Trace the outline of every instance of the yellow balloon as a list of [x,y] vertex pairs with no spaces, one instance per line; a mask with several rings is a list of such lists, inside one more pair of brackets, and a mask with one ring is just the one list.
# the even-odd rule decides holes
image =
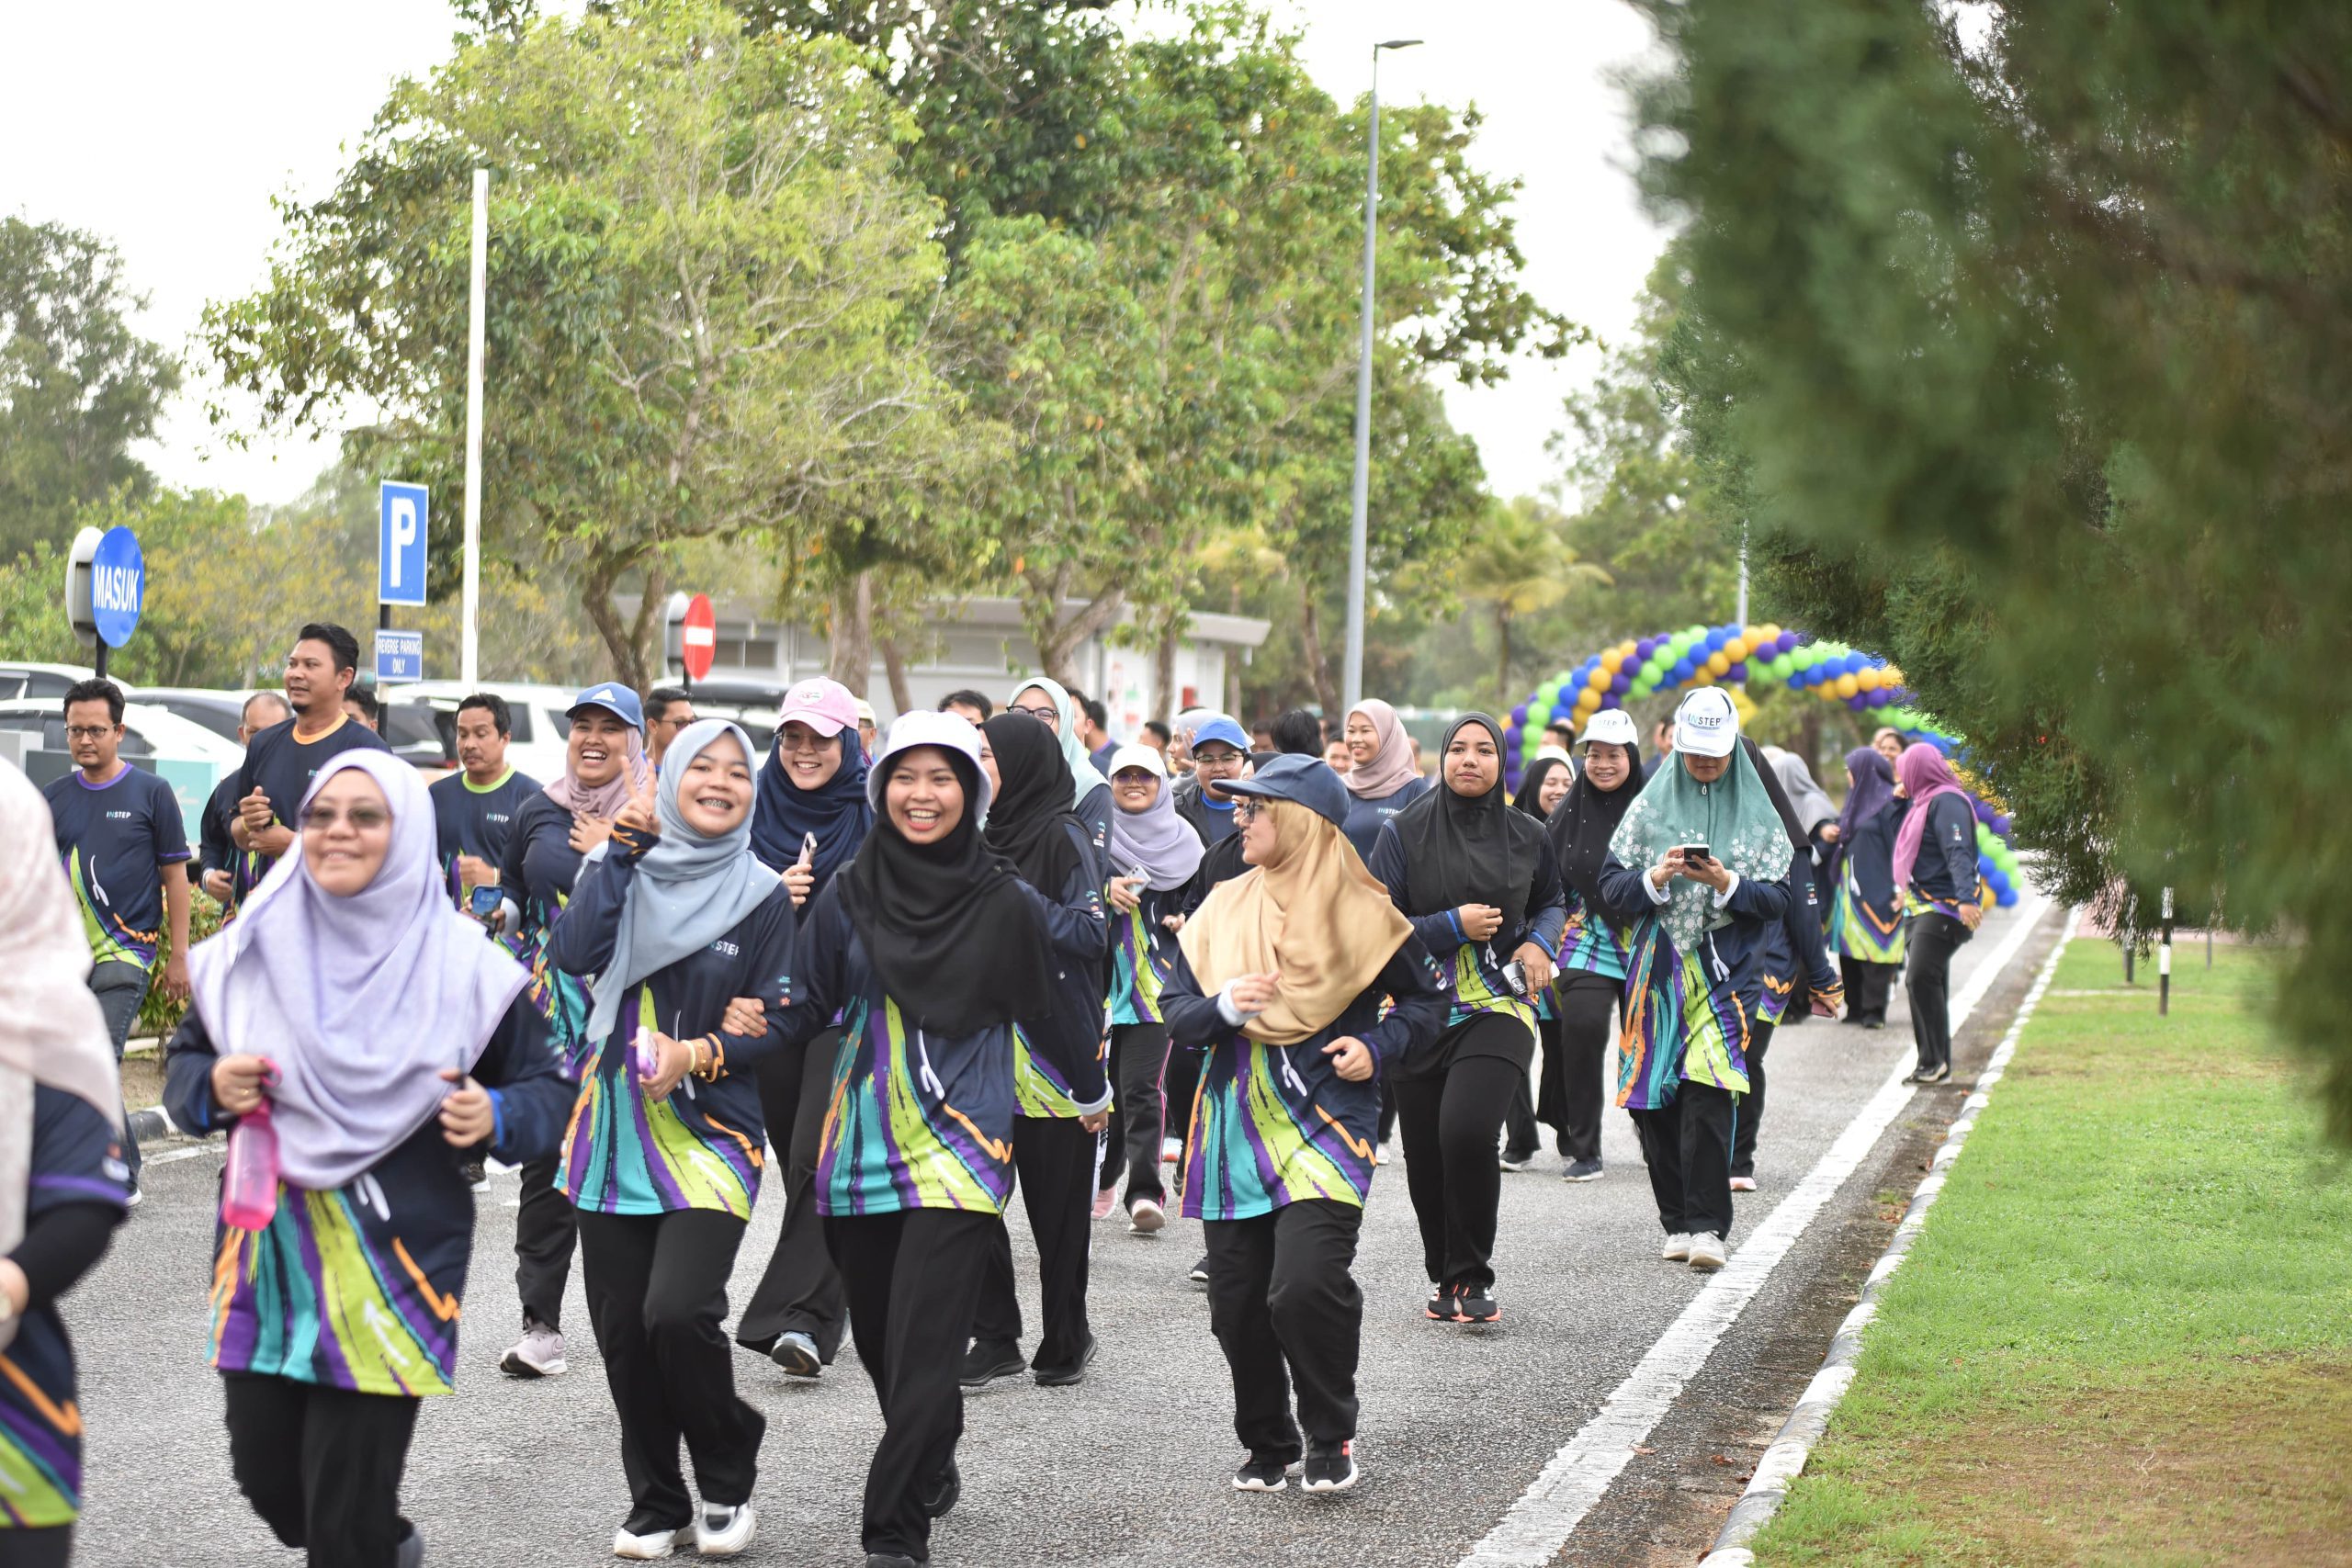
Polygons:
[[1729,662],[1735,663],[1742,661],[1747,657],[1749,647],[1747,640],[1743,637],[1733,638],[1726,643],[1721,651]]
[[1612,681],[1613,673],[1604,665],[1595,669],[1586,682],[1588,689],[1596,692],[1607,687]]
[[1881,671],[1882,684],[1885,689],[1898,689],[1905,683],[1900,669],[1889,664]]
[[1622,657],[1617,649],[1612,649],[1603,652],[1600,657],[1601,670],[1613,675],[1622,666]]
[[1863,692],[1876,691],[1882,683],[1882,671],[1877,669],[1867,667],[1854,676],[1858,688]]
[[1716,678],[1716,672],[1711,669],[1702,667],[1694,672],[1690,684],[1695,687],[1713,686]]
[[1588,714],[1598,709],[1600,702],[1600,691],[1591,688],[1588,688],[1578,694],[1575,706],[1578,712]]
[[1705,666],[1706,671],[1713,676],[1719,677],[1726,673],[1732,661],[1724,650],[1718,650],[1708,657]]
[[1857,694],[1860,689],[1859,680],[1854,674],[1849,673],[1838,677],[1835,683],[1836,694],[1839,699],[1849,699]]
[[1636,640],[1629,639],[1619,645],[1617,649],[1622,662],[1634,658],[1638,650],[1638,644]]

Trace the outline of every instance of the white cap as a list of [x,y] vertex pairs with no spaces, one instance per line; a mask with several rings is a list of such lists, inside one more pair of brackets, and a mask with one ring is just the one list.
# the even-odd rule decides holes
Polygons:
[[1120,772],[1129,769],[1140,769],[1164,780],[1167,776],[1166,762],[1160,752],[1152,747],[1130,743],[1114,750],[1104,773],[1113,778]]
[[1700,687],[1686,695],[1676,714],[1675,750],[1702,757],[1715,758],[1728,756],[1736,748],[1739,737],[1739,722],[1736,709],[1728,694],[1719,687]]
[[1630,747],[1637,743],[1637,735],[1632,716],[1622,708],[1598,710],[1590,716],[1577,739],[1582,743],[1603,742]]

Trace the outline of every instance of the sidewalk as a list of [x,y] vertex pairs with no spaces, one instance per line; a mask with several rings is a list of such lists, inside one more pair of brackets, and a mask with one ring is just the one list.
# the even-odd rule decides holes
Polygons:
[[2112,950],[2084,942],[2070,951],[1867,1339],[1858,1378],[1783,1510],[1753,1544],[1758,1564],[2352,1563],[2352,1482],[2342,1462],[2352,1427],[2352,1168],[2323,1142],[2299,1066],[2282,1055],[2263,1023],[2270,965],[2261,949],[2222,947],[2214,965],[2176,963],[2172,1016],[2157,1018],[2153,985],[2125,987]]

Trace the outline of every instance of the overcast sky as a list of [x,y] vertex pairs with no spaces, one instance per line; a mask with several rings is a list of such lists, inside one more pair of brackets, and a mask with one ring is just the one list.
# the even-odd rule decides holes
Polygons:
[[[7,28],[16,71],[0,107],[0,212],[93,230],[119,244],[133,288],[151,297],[142,330],[171,347],[187,350],[206,300],[236,297],[259,284],[276,229],[272,196],[323,194],[397,74],[422,74],[446,56],[454,25],[446,0],[121,0],[108,6],[15,6]],[[1646,26],[1614,0],[1272,0],[1278,16],[1305,27],[1309,69],[1342,102],[1363,90],[1374,39],[1419,36],[1425,45],[1383,58],[1383,101],[1476,102],[1488,117],[1477,150],[1487,169],[1525,182],[1517,210],[1530,287],[1544,302],[1610,337],[1622,333],[1662,238],[1639,211],[1630,183],[1623,107],[1606,73],[1649,46]],[[1560,366],[1527,365],[1500,389],[1448,391],[1453,420],[1477,439],[1495,486],[1505,494],[1538,489],[1556,468],[1544,450],[1566,393],[1594,372],[1598,358],[1583,354]],[[332,454],[310,443],[269,441],[238,451],[208,423],[202,389],[192,377],[147,459],[168,482],[241,491],[261,502],[299,495]]]

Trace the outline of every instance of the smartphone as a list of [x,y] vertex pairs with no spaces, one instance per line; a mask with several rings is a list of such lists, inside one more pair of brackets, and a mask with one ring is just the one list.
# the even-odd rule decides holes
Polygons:
[[469,909],[475,918],[485,922],[492,921],[498,915],[503,899],[502,888],[494,884],[472,887],[469,894]]
[[1524,997],[1529,993],[1529,987],[1523,965],[1520,961],[1514,960],[1502,966],[1499,974],[1515,995]]
[[1713,859],[1709,846],[1702,843],[1681,846],[1682,852],[1686,862],[1698,863],[1706,863]]

